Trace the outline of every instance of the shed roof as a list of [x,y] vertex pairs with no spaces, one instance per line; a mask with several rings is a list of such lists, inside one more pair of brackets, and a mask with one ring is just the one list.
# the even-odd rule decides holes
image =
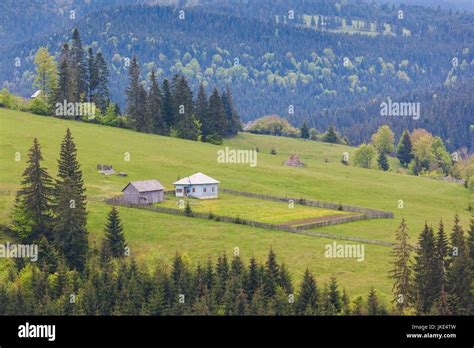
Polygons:
[[143,181],[139,181],[131,182],[125,186],[122,190],[123,191],[130,185],[132,185],[137,191],[142,192],[146,192],[163,190],[165,189],[163,185],[157,180],[145,180]]
[[220,183],[220,182],[200,172],[199,172],[187,177],[183,178],[173,183],[173,185],[190,185],[209,184],[216,184]]
[[33,99],[38,97],[42,92],[42,90],[38,90],[29,98],[32,98]]

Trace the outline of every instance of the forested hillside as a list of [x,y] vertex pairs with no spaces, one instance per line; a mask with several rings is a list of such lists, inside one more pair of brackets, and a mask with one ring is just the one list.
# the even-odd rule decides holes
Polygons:
[[[77,1],[39,7],[26,1],[20,6],[11,0],[3,1],[0,61],[0,82],[12,92],[29,96],[34,75],[33,59],[38,47],[48,45],[50,52],[59,52],[61,44],[69,38],[73,27],[79,27],[84,42],[101,51],[110,68],[111,75],[110,98],[124,109],[128,64],[135,53],[141,58],[143,80],[156,67],[158,80],[180,74],[186,76],[195,94],[201,81],[206,87],[231,85],[236,105],[244,122],[268,114],[277,114],[287,118],[297,127],[305,121],[322,132],[332,123],[354,143],[365,141],[385,119],[381,118],[378,111],[356,118],[351,110],[346,108],[367,104],[377,106],[373,101],[388,97],[406,103],[408,94],[424,100],[421,106],[423,114],[418,123],[399,118],[394,121],[393,128],[400,133],[403,128],[424,127],[434,134],[447,136],[446,142],[451,149],[471,145],[468,130],[473,108],[460,107],[454,114],[456,121],[447,126],[446,115],[429,111],[437,108],[427,96],[436,92],[466,99],[468,90],[459,87],[452,92],[446,92],[459,82],[474,76],[474,15],[417,6],[395,6],[356,1],[321,0],[317,1],[297,0],[288,5],[286,1],[227,1],[217,0],[195,1],[93,1],[89,4]],[[24,25],[13,20],[15,11],[29,13],[29,22]],[[362,132],[355,134],[354,123],[358,123]],[[171,2],[177,7],[158,7]],[[70,18],[70,10],[76,11],[74,20]]]

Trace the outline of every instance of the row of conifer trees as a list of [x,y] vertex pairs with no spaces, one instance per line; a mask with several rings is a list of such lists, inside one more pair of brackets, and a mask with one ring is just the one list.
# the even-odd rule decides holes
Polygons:
[[137,131],[153,133],[164,135],[171,135],[190,140],[201,140],[205,142],[220,144],[224,137],[235,136],[241,128],[240,118],[234,105],[230,88],[228,87],[220,94],[216,87],[212,92],[208,99],[203,83],[201,82],[197,96],[193,101],[193,94],[185,77],[176,74],[170,83],[168,79],[164,78],[160,89],[154,69],[151,73],[149,79],[149,88],[147,92],[141,81],[140,70],[137,57],[133,57],[129,71],[129,86],[126,91],[127,103],[127,113],[131,127]]
[[[366,299],[359,297],[351,301],[345,290],[340,290],[335,277],[325,286],[318,284],[310,271],[306,270],[297,291],[286,266],[277,262],[274,251],[270,250],[266,262],[260,264],[252,257],[247,265],[237,254],[229,261],[226,255],[219,255],[215,266],[210,258],[207,264],[192,268],[189,258],[177,254],[170,266],[162,265],[150,273],[146,265],[139,265],[132,259],[124,237],[122,223],[117,209],[112,207],[105,225],[105,237],[99,248],[88,245],[86,198],[82,174],[73,137],[68,129],[61,145],[57,176],[54,180],[42,165],[43,159],[39,143],[36,138],[28,154],[27,166],[22,176],[21,187],[17,193],[9,231],[18,242],[40,245],[38,262],[30,262],[20,259],[10,265],[7,284],[0,285],[0,310],[9,315],[19,308],[25,308],[22,313],[41,314],[149,314],[162,315],[185,314],[261,315],[335,315],[364,314],[375,315],[392,313],[378,300],[376,290],[372,288]],[[466,235],[456,215],[449,238],[441,221],[436,234],[426,223],[416,246],[410,245],[407,224],[403,219],[396,234],[397,242],[392,251],[393,268],[389,275],[394,279],[393,294],[393,312],[399,314],[454,314],[465,315],[474,313],[473,285],[474,273],[474,217]]]

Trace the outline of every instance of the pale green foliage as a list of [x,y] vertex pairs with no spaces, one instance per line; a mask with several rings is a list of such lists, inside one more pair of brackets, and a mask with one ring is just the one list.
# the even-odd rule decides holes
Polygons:
[[35,56],[34,62],[36,65],[36,77],[34,81],[33,87],[42,90],[44,97],[49,97],[56,88],[57,84],[57,68],[56,63],[53,56],[49,54],[48,47],[40,47],[37,52]]
[[376,150],[372,144],[361,144],[357,149],[355,152],[354,157],[354,164],[357,166],[364,168],[371,168],[373,159],[376,155]]
[[378,130],[372,137],[372,143],[379,153],[382,152],[388,154],[394,151],[395,147],[394,146],[394,134],[388,125],[382,125]]

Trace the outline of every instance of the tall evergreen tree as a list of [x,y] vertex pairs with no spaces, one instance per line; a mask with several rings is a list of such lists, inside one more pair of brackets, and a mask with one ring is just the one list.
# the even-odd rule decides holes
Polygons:
[[258,270],[258,266],[256,261],[254,257],[251,257],[248,268],[246,283],[246,292],[249,298],[250,299],[251,299],[253,295],[260,286],[259,279]]
[[184,76],[179,76],[176,80],[175,92],[173,96],[174,110],[177,119],[176,126],[177,137],[192,140],[198,140],[200,133],[200,125],[198,120],[197,120],[194,112],[192,92],[188,85],[188,83]]
[[404,310],[412,303],[412,285],[410,261],[410,256],[413,248],[409,243],[408,229],[404,218],[403,218],[396,232],[396,238],[397,244],[392,248],[391,255],[393,259],[393,268],[390,272],[390,277],[395,280],[392,289],[394,297],[392,301],[399,313],[403,314]]
[[45,168],[40,165],[43,160],[40,144],[36,138],[35,138],[28,154],[27,166],[22,175],[21,187],[17,194],[15,205],[12,215],[12,229],[18,236],[22,242],[37,242],[43,236],[50,240],[52,236],[51,229],[52,214],[51,216],[52,195],[53,193],[52,184],[52,180]]
[[123,227],[118,211],[115,206],[113,206],[107,217],[107,220],[105,228],[105,242],[107,246],[110,250],[113,257],[120,258],[124,256],[126,244],[123,232]]
[[55,202],[54,206],[55,218],[55,232],[56,242],[60,251],[64,256],[69,266],[80,269],[84,268],[86,255],[88,250],[88,235],[86,227],[87,219],[85,190],[80,166],[77,160],[77,150],[71,132],[67,129],[65,137],[62,143],[58,163],[58,177],[55,188]]
[[340,292],[338,288],[337,280],[335,276],[331,276],[329,285],[328,294],[328,298],[336,313],[340,313],[342,305],[341,300],[341,296]]
[[306,268],[303,278],[297,300],[296,305],[296,310],[297,314],[304,315],[314,315],[318,314],[319,308],[319,291],[317,287],[316,282],[311,272]]
[[141,132],[147,132],[151,130],[151,122],[148,121],[146,110],[146,93],[140,81],[140,69],[136,55],[132,59],[129,70],[129,85],[126,91],[127,107],[127,114],[129,118],[130,126],[134,129]]
[[201,126],[201,133],[202,137],[201,140],[206,143],[208,137],[211,133],[211,129],[210,114],[208,101],[206,93],[203,85],[201,82],[199,89],[196,101],[196,116]]
[[222,142],[223,137],[225,136],[227,125],[227,121],[226,117],[223,103],[218,91],[215,87],[209,99],[209,114],[207,123],[206,127],[207,131],[206,141],[209,142],[218,144]]
[[232,94],[229,86],[226,86],[225,90],[222,94],[222,101],[224,109],[226,116],[226,127],[225,136],[235,136],[241,129],[241,123],[240,118],[237,112],[237,110],[234,104]]
[[98,82],[98,74],[96,61],[94,56],[92,47],[89,47],[88,51],[87,64],[88,71],[87,75],[88,81],[87,79],[88,95],[88,102],[93,102],[93,98],[95,94],[97,88]]
[[157,134],[165,135],[169,133],[167,126],[164,121],[162,114],[162,110],[161,93],[159,86],[156,79],[155,70],[153,69],[150,76],[150,88],[149,93],[147,99],[147,111],[149,115],[148,117],[152,122],[153,127],[153,132]]
[[446,289],[453,301],[452,308],[454,314],[466,315],[473,304],[473,295],[471,291],[472,275],[469,261],[469,257],[465,238],[463,230],[460,224],[458,215],[455,215],[454,224],[450,238],[452,250],[450,264],[447,275],[447,282]]
[[434,235],[432,229],[426,223],[419,237],[419,245],[416,251],[414,272],[415,276],[414,283],[416,302],[417,300],[417,310],[419,314],[429,313],[435,300],[439,296],[436,287],[436,266],[438,262]]
[[375,288],[374,290],[373,286],[369,292],[367,299],[367,314],[370,315],[374,316],[380,314],[380,306],[377,294]]
[[276,256],[272,249],[270,249],[265,266],[264,288],[264,292],[265,296],[269,297],[273,297],[275,295],[277,286],[279,281],[280,271],[280,267],[276,260]]
[[94,101],[97,107],[98,107],[102,114],[104,114],[109,103],[110,99],[109,95],[108,80],[110,75],[107,64],[102,55],[99,51],[96,55],[94,62],[95,64],[95,70],[97,75],[96,88],[94,95]]
[[402,165],[406,168],[413,158],[412,149],[412,144],[409,132],[406,130],[404,130],[400,138],[397,148],[397,157]]
[[163,80],[162,87],[163,98],[162,103],[162,116],[165,123],[167,127],[167,134],[169,134],[169,130],[174,127],[176,123],[176,119],[173,104],[173,97],[169,81],[166,78]]
[[55,209],[55,225],[54,223],[56,246],[65,259],[68,266],[82,271],[85,265],[88,248],[87,231],[85,225],[85,214],[82,210],[80,202],[81,198],[78,194],[73,181],[70,176],[61,181],[60,188],[57,193]]
[[84,100],[87,96],[87,63],[79,31],[76,27],[73,32],[72,39],[72,43],[70,55],[71,61],[71,67],[73,86],[73,92],[74,102],[78,102]]
[[[55,104],[58,103],[62,104],[74,101],[74,93],[73,76],[71,62],[69,45],[65,42],[61,50],[58,67],[58,82],[57,87],[55,91],[53,100]],[[61,115],[55,113],[56,116],[65,116],[65,114]]]
[[438,295],[438,300],[440,297],[439,293],[445,288],[446,274],[447,265],[448,247],[448,243],[447,238],[444,231],[444,226],[442,221],[440,221],[438,231],[436,237],[436,261],[435,266],[436,270],[434,273],[435,278],[435,282],[434,286]]

